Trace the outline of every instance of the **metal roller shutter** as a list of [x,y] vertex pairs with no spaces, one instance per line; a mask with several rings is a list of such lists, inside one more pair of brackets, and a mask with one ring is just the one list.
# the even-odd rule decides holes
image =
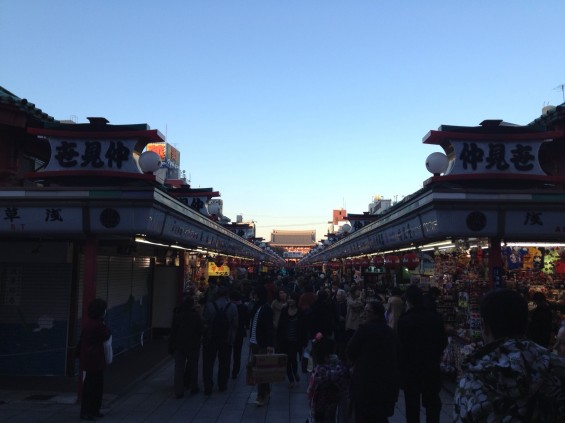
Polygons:
[[72,277],[72,264],[68,263],[0,263],[0,272],[2,284],[2,307],[0,307],[0,333],[2,333],[0,345],[0,373],[24,375],[64,375],[66,368],[67,341],[69,325],[70,290]]
[[[144,339],[149,335],[150,324],[149,319],[150,314],[149,293],[151,269],[151,258],[147,257],[113,256],[98,256],[97,261],[97,296],[104,299],[109,303],[106,318],[106,323],[113,332],[113,348],[116,355],[143,343]],[[84,283],[84,257],[81,257],[81,265],[79,293],[78,299],[82,299]]]

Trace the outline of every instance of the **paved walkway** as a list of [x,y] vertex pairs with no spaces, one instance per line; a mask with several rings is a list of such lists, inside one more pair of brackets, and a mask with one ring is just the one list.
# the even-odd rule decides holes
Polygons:
[[[233,423],[238,422],[303,423],[308,415],[308,407],[305,393],[306,387],[306,378],[302,378],[299,385],[291,390],[286,383],[277,383],[272,385],[271,399],[268,405],[261,407],[255,406],[255,387],[245,385],[245,374],[240,374],[238,378],[230,381],[227,392],[214,391],[209,397],[201,394],[187,395],[182,399],[175,399],[172,386],[173,376],[173,361],[165,357],[152,371],[139,377],[137,381],[128,385],[120,392],[116,393],[117,389],[108,389],[104,399],[103,413],[107,414],[100,421],[104,423],[121,422],[156,422]],[[10,390],[0,387],[0,422],[42,422],[79,422],[79,406],[76,402],[76,395],[73,391],[54,393],[39,382],[38,386],[15,390]],[[442,392],[443,406],[442,423],[452,421],[451,416],[453,404],[452,396],[445,388]],[[390,418],[391,423],[405,422],[403,398],[401,393],[394,417]],[[422,413],[422,422],[426,421]],[[117,360],[113,365],[119,365]]]

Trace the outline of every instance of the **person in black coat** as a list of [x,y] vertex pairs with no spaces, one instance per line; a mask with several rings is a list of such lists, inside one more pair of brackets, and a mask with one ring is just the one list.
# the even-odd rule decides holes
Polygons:
[[[268,301],[268,292],[264,285],[259,285],[255,291],[255,307],[251,315],[253,316],[251,320],[249,341],[252,354],[267,354],[274,353],[275,337],[275,332],[273,322],[273,312],[270,304]],[[271,390],[270,384],[266,383],[261,383],[257,385],[257,398],[255,402],[258,406],[262,406],[268,402]]]
[[204,326],[201,314],[194,308],[194,297],[190,295],[186,295],[181,305],[175,308],[169,341],[169,353],[173,355],[175,364],[174,369],[174,390],[176,398],[183,398],[185,387],[190,389],[191,394],[195,394],[199,391],[198,384],[198,367],[201,343],[201,340],[204,333]]
[[335,298],[332,302],[336,318],[336,323],[334,333],[334,339],[336,343],[336,352],[341,361],[346,361],[346,355],[347,339],[345,325],[347,314],[347,307],[346,294],[344,290],[340,288],[336,293]]
[[541,292],[535,292],[532,297],[533,302],[536,304],[536,308],[533,309],[530,316],[527,332],[527,338],[548,349],[551,340],[551,336],[553,329],[553,314],[549,304],[546,299],[545,295]]
[[350,340],[347,346],[347,357],[353,364],[353,369],[350,392],[353,409],[356,422],[367,422],[384,423],[388,422],[388,418],[394,414],[395,405],[398,400],[400,379],[397,358],[397,341],[395,331],[386,324],[384,304],[377,301],[370,301],[365,305],[364,312],[365,322],[361,324]]
[[80,370],[85,373],[82,388],[80,415],[80,419],[92,421],[104,415],[99,411],[102,405],[104,381],[104,371],[107,366],[104,348],[104,344],[111,336],[111,332],[104,322],[107,306],[106,301],[97,297],[88,304],[87,317],[82,323],[82,329],[80,337],[78,359],[79,357]]
[[306,345],[308,340],[308,335],[306,329],[306,322],[304,314],[297,306],[298,298],[298,294],[291,294],[288,299],[286,304],[281,311],[278,328],[276,332],[277,344],[278,352],[287,354],[288,358],[287,365],[287,376],[291,389],[300,379],[298,373],[298,362],[299,354]]
[[312,305],[308,314],[309,332],[309,338],[312,339],[317,333],[321,333],[328,338],[332,338],[335,329],[337,325],[337,314],[329,295],[328,291],[325,289],[320,289],[317,294],[317,300]]
[[236,379],[240,371],[241,365],[241,359],[243,340],[247,335],[247,331],[249,324],[249,313],[248,304],[243,301],[243,296],[239,290],[233,290],[230,294],[230,299],[232,303],[236,305],[238,313],[238,330],[237,330],[233,346],[232,365],[232,379]]
[[405,291],[407,311],[401,315],[398,321],[399,354],[400,360],[401,386],[404,391],[407,423],[420,422],[420,399],[426,411],[426,422],[431,423],[439,423],[442,403],[439,395],[441,388],[441,381],[440,364],[443,351],[447,344],[447,338],[441,315],[425,305],[422,291],[416,285],[412,285]]

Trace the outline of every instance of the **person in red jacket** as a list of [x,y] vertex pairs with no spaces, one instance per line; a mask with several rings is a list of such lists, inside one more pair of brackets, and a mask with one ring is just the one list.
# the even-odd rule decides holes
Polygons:
[[84,321],[80,338],[80,348],[79,352],[80,368],[84,375],[81,402],[80,418],[84,420],[93,420],[104,416],[100,411],[102,402],[104,379],[104,371],[106,367],[106,359],[104,349],[104,342],[110,338],[111,332],[104,322],[104,318],[106,314],[107,304],[103,299],[98,298],[90,301],[87,312],[88,318]]

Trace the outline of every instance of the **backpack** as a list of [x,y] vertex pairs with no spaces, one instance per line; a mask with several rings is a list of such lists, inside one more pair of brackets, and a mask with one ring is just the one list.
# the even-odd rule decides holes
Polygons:
[[211,329],[211,338],[213,341],[225,343],[228,342],[228,337],[230,324],[227,315],[227,311],[231,304],[229,301],[224,308],[220,309],[214,300],[212,303],[215,309],[215,314],[212,322]]

